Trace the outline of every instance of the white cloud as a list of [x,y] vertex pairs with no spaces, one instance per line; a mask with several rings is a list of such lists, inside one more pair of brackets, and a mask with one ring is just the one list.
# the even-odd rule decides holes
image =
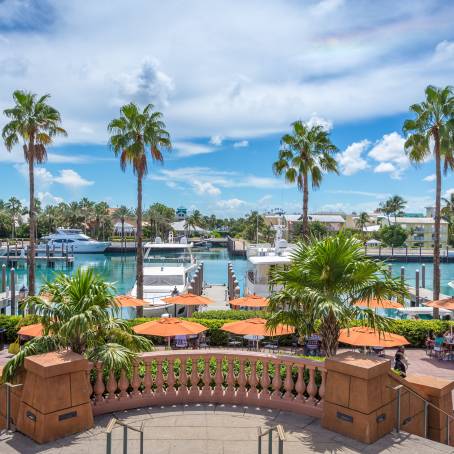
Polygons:
[[64,199],[60,197],[56,196],[49,192],[37,192],[37,197],[41,202],[43,206],[49,205],[53,205],[58,204],[64,201]]
[[436,175],[434,174],[430,174],[432,175],[429,175],[423,178],[423,181],[430,182],[432,182],[436,180]]
[[393,178],[399,179],[404,171],[410,166],[410,162],[404,151],[405,138],[396,132],[389,133],[391,134],[386,134],[379,140],[375,143],[368,156],[380,163],[380,164],[375,167],[374,172],[381,173],[390,173]]
[[377,173],[390,173],[394,174],[396,173],[396,169],[394,165],[392,163],[388,162],[385,162],[381,163],[374,168],[374,172]]
[[75,189],[87,186],[90,186],[94,184],[94,182],[84,178],[79,174],[75,171],[71,169],[64,169],[59,171],[59,175],[54,177],[53,176],[53,181],[68,187]]
[[320,0],[312,9],[313,14],[317,15],[318,16],[322,16],[326,15],[335,11],[344,4],[344,0]]
[[219,188],[215,187],[212,183],[208,182],[204,182],[196,180],[195,179],[192,183],[194,187],[195,192],[201,195],[206,194],[213,196],[215,196],[220,195],[221,191]]
[[270,194],[266,194],[268,195],[265,195],[258,200],[258,205],[262,205],[266,203],[271,201],[272,199],[272,195]]
[[234,148],[242,148],[247,147],[249,146],[249,142],[246,140],[242,140],[240,141],[234,142],[233,145]]
[[177,142],[173,144],[174,149],[177,150],[178,157],[188,157],[203,154],[208,154],[216,151],[215,148],[200,144],[193,143],[187,142]]
[[210,139],[210,144],[217,146],[218,146],[222,145],[224,138],[223,136],[219,135],[213,135]]
[[337,158],[338,162],[340,165],[342,174],[347,176],[352,175],[356,173],[369,167],[367,161],[362,157],[362,153],[369,147],[370,143],[367,139],[361,140],[363,141],[353,143],[347,147],[345,151],[339,154]]
[[321,126],[325,131],[329,131],[332,129],[333,125],[331,121],[319,116],[315,113],[314,113],[306,123],[309,127],[316,126]]
[[454,42],[445,40],[439,43],[438,43],[435,49],[434,60],[434,61],[439,62],[447,61],[448,60],[452,60],[454,56]]
[[239,207],[244,205],[248,203],[243,200],[236,198],[232,198],[230,199],[217,201],[217,206],[224,209],[233,210],[239,208]]

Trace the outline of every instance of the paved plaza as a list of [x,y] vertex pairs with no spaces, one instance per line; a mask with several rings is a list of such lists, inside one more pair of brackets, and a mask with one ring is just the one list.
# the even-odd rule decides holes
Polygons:
[[[454,453],[452,448],[406,433],[388,435],[372,445],[365,445],[322,428],[318,420],[307,416],[300,416],[283,411],[222,405],[195,405],[154,408],[143,408],[122,413],[97,417],[92,430],[45,445],[38,445],[19,433],[9,434],[3,433],[0,438],[0,454],[52,453],[97,454],[106,453],[106,441],[105,428],[113,415],[135,427],[140,427],[144,422],[144,452],[151,454],[257,454],[257,435],[259,427],[265,429],[282,423],[286,433],[286,440],[284,444],[284,454],[326,453],[393,453],[397,454],[438,453]],[[113,454],[122,452],[122,427],[117,427],[113,432]],[[129,431],[128,453],[139,453],[139,435],[135,432]],[[266,440],[264,440],[263,453],[268,454]],[[273,452],[277,453],[277,439],[275,439]]]

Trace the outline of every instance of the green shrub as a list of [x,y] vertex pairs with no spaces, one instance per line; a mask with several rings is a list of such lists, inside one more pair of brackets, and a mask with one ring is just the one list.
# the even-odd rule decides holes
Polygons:
[[18,339],[15,340],[17,341],[15,341],[9,345],[8,349],[8,353],[14,355],[16,355],[20,350],[20,345]]

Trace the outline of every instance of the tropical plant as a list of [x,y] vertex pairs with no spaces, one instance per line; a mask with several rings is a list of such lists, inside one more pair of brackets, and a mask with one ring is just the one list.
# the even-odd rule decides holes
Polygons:
[[449,198],[441,198],[445,205],[441,210],[441,216],[448,224],[448,239],[451,246],[454,244],[454,193],[450,193]]
[[11,197],[5,204],[5,208],[9,215],[10,215],[11,219],[12,238],[16,238],[16,227],[20,220],[23,210],[23,206],[20,200],[15,197]]
[[[116,156],[120,156],[120,167],[124,172],[130,163],[137,178],[137,228],[136,232],[137,242],[136,267],[137,297],[143,300],[143,257],[142,206],[143,178],[148,172],[148,162],[146,148],[149,148],[152,161],[164,162],[162,150],[170,150],[171,146],[170,136],[162,119],[162,114],[153,110],[155,106],[149,104],[141,111],[134,102],[123,106],[120,110],[120,117],[112,120],[108,126],[110,137],[110,145]],[[138,309],[138,315],[142,316],[142,308]]]
[[[433,155],[435,162],[436,187],[435,196],[435,214],[433,262],[433,299],[438,300],[440,296],[440,229],[441,207],[441,189],[442,183],[441,164],[444,163],[444,172],[454,168],[454,97],[453,88],[449,86],[443,88],[439,88],[429,85],[425,91],[425,100],[421,103],[410,106],[410,112],[414,115],[414,119],[408,119],[404,122],[403,129],[406,136],[405,150],[411,161],[415,164],[419,164],[425,161],[429,156]],[[433,308],[434,318],[439,318],[439,309]]]
[[124,204],[115,210],[115,211],[113,215],[114,218],[119,220],[121,224],[121,237],[123,241],[125,238],[125,223],[128,218],[130,218],[134,217],[134,211],[128,207],[127,208]]
[[309,179],[311,180],[312,188],[315,189],[319,187],[323,177],[323,173],[333,172],[338,174],[338,168],[337,163],[333,155],[337,152],[336,146],[332,143],[328,132],[320,125],[309,126],[301,121],[297,121],[292,124],[292,132],[283,136],[281,140],[281,149],[279,152],[278,160],[273,164],[273,170],[276,175],[284,175],[286,181],[297,185],[298,189],[303,192],[303,213],[302,217],[303,225],[302,230],[303,236],[307,236],[309,232],[308,217],[309,189]]
[[60,113],[55,109],[46,103],[51,95],[45,95],[38,98],[35,94],[19,90],[13,92],[14,107],[4,110],[4,114],[10,121],[3,127],[2,134],[6,149],[10,152],[22,139],[25,160],[28,164],[29,184],[29,236],[28,259],[28,286],[30,295],[35,295],[35,250],[36,228],[35,193],[34,176],[34,165],[45,162],[47,155],[47,147],[52,144],[53,138],[58,135],[66,135],[66,131],[61,126],[61,120]]
[[408,237],[409,231],[404,229],[402,226],[394,224],[396,225],[382,226],[378,233],[379,233],[379,239],[383,242],[385,246],[394,247],[398,247],[403,246]]
[[361,212],[355,220],[355,224],[356,226],[360,231],[362,236],[364,237],[364,231],[366,227],[370,222],[370,218],[367,212]]
[[148,340],[141,336],[135,335],[126,320],[119,319],[114,317],[118,310],[112,287],[92,271],[79,269],[71,276],[59,274],[53,282],[47,282],[42,289],[43,294],[48,294],[50,298],[43,299],[38,296],[28,298],[25,302],[25,310],[31,310],[38,315],[43,326],[43,336],[35,338],[28,342],[21,348],[20,352],[7,362],[3,370],[3,380],[10,380],[22,366],[25,358],[31,355],[66,349],[83,355],[92,361],[101,361],[107,369],[117,369],[123,367],[129,367],[137,352],[150,350],[152,346]]
[[175,210],[161,203],[155,203],[149,207],[144,216],[149,219],[150,231],[150,236],[151,238],[154,232],[154,236],[164,236],[172,229],[171,224],[175,217]]
[[185,222],[185,228],[188,232],[188,236],[192,230],[190,229],[194,230],[198,227],[201,227],[203,223],[203,218],[200,211],[198,210],[194,210],[187,218]]
[[353,304],[358,301],[374,298],[382,299],[396,297],[400,298],[407,294],[405,286],[397,279],[392,278],[386,265],[382,262],[366,257],[360,240],[340,233],[335,236],[325,238],[321,240],[309,239],[307,244],[300,243],[293,254],[291,265],[286,269],[275,269],[271,281],[271,288],[275,286],[282,289],[271,293],[269,308],[272,313],[268,323],[272,327],[282,323],[295,326],[300,335],[311,335],[318,324],[323,349],[329,357],[336,353],[340,328],[347,326],[353,320],[359,320],[363,324],[384,332],[389,325],[389,320],[370,309],[361,309]]
[[397,216],[402,215],[407,203],[401,196],[395,195],[380,204],[380,211],[387,216],[389,223],[389,216],[392,215],[394,216],[394,221],[397,222]]

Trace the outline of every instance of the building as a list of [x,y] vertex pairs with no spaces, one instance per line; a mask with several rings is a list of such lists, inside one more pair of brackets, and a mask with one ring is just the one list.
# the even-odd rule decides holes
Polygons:
[[181,221],[181,220],[185,220],[187,217],[187,209],[184,207],[180,206],[175,210],[176,216],[176,220]]
[[309,214],[308,216],[309,222],[318,222],[322,224],[326,227],[328,231],[337,232],[341,230],[345,225],[345,220],[343,216],[339,214]]
[[[409,247],[423,247],[432,248],[434,244],[434,230],[435,220],[431,217],[398,217],[395,219],[391,216],[390,221],[391,225],[395,224],[399,225],[404,229],[408,231],[408,235],[406,243]],[[441,248],[447,247],[448,243],[448,224],[446,220],[441,219],[440,224],[440,244]]]

